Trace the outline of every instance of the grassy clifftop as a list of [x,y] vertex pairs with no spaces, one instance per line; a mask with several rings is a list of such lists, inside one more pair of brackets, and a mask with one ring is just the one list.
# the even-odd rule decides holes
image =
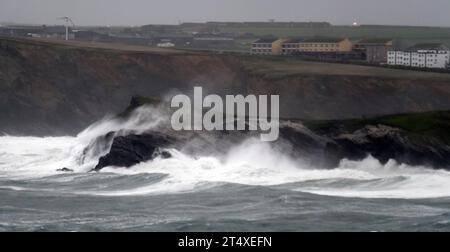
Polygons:
[[245,66],[250,72],[258,75],[264,78],[275,79],[298,76],[299,75],[332,75],[361,76],[385,78],[416,79],[427,79],[450,80],[450,74],[444,73],[435,73],[401,69],[395,69],[379,67],[332,63],[305,61],[299,59],[288,57],[258,57],[244,57]]
[[151,55],[184,56],[194,55],[209,56],[215,56],[233,57],[237,58],[245,69],[251,73],[256,74],[262,77],[273,78],[280,78],[289,77],[297,75],[306,75],[310,74],[317,75],[339,75],[362,76],[370,76],[394,78],[427,79],[446,79],[450,80],[450,74],[422,72],[411,70],[385,68],[369,66],[351,65],[332,63],[305,61],[291,57],[271,56],[251,56],[243,54],[225,54],[211,52],[173,49],[108,43],[75,41],[71,41],[40,39],[24,39],[0,38],[0,40],[9,43],[27,46],[44,47],[50,47],[55,50],[60,50],[62,54],[64,51],[81,49],[93,53],[114,53],[118,54],[137,53],[142,53]]

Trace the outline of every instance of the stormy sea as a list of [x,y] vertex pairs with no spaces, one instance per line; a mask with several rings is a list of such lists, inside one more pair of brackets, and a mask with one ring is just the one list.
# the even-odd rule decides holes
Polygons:
[[312,166],[300,158],[292,158],[270,144],[251,137],[241,140],[222,153],[194,155],[179,149],[167,149],[171,158],[158,157],[129,167],[107,167],[97,172],[92,171],[100,156],[104,155],[110,146],[103,149],[92,145],[94,139],[111,131],[121,130],[121,134],[140,131],[149,126],[148,118],[140,117],[118,123],[113,119],[105,119],[93,125],[74,137],[22,137],[4,135],[0,137],[0,231],[450,231],[450,172],[420,166],[416,167],[400,164],[393,160],[383,164],[371,156],[359,161],[341,160],[338,166],[328,170]]

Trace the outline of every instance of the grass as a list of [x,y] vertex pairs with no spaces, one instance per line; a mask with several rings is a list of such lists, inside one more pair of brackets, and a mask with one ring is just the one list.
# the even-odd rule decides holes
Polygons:
[[252,33],[257,36],[273,35],[279,37],[302,37],[323,36],[346,37],[352,38],[371,37],[407,39],[428,39],[433,38],[450,39],[450,28],[430,27],[411,27],[389,26],[361,26],[357,27],[345,26],[331,26],[333,27],[317,28],[279,28],[257,27],[225,27],[221,28],[221,32],[246,33]]
[[403,115],[389,116],[381,118],[381,123],[388,125],[401,128],[408,131],[415,132],[421,132],[430,130],[442,127],[446,127],[450,133],[450,111],[442,111],[440,112],[433,112],[414,114],[407,114]]
[[122,52],[145,53],[150,53],[162,55],[167,55],[186,54],[189,52],[174,49],[145,46],[132,45],[115,43],[94,42],[78,41],[73,40],[67,41],[56,39],[29,38],[20,38],[0,37],[0,41],[7,41],[15,43],[38,45],[47,46],[51,46],[54,48],[68,49],[75,48],[73,49],[82,48],[88,51],[96,51],[103,50],[101,51]]
[[[243,34],[246,33],[251,33],[257,37],[268,36],[273,36],[282,38],[295,37],[312,37],[316,36],[337,37],[344,37],[352,39],[371,38],[392,38],[396,40],[395,45],[400,48],[406,48],[418,43],[443,43],[450,47],[450,28],[430,27],[412,27],[390,26],[362,26],[358,27],[344,26],[331,26],[333,27],[317,28],[292,28],[248,27],[224,27],[220,30],[224,32],[237,33]],[[250,50],[251,43],[246,39],[240,40],[236,40],[238,46],[234,49],[241,50]]]
[[450,74],[446,73],[434,73],[400,69],[396,69],[378,66],[369,66],[319,62],[307,61],[293,57],[271,56],[241,56],[241,57],[246,68],[249,72],[267,79],[276,79],[295,76],[298,75],[336,75],[359,76],[368,76],[384,78],[426,79],[446,79],[450,80]]
[[320,133],[325,134],[333,131],[333,129],[343,129],[347,132],[353,132],[367,125],[379,125],[379,124],[401,129],[412,139],[418,140],[427,137],[427,138],[431,137],[438,141],[450,144],[450,111],[438,111],[434,112],[430,112],[416,113],[393,115],[374,118],[325,121],[304,121],[305,126],[314,131]]

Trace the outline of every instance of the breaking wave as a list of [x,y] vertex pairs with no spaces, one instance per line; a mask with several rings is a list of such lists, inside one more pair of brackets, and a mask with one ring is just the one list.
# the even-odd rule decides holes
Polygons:
[[[328,170],[311,167],[299,160],[294,160],[273,149],[269,144],[250,139],[232,149],[221,157],[205,156],[193,157],[174,150],[169,150],[174,157],[169,159],[157,159],[136,165],[128,169],[122,168],[106,168],[100,174],[86,173],[89,169],[84,166],[76,167],[77,154],[81,149],[77,138],[64,137],[50,138],[10,137],[0,137],[0,177],[11,179],[44,179],[59,175],[57,169],[63,167],[73,167],[76,171],[69,178],[80,176],[84,178],[91,177],[92,188],[87,190],[75,189],[71,192],[110,196],[182,193],[203,190],[225,183],[229,183],[256,186],[282,186],[291,190],[331,196],[375,198],[430,198],[450,196],[450,172],[422,167],[413,167],[391,161],[384,165],[372,157],[359,161],[343,160],[337,168]],[[123,179],[130,178],[130,186],[115,187],[104,190],[95,187],[96,182],[95,177],[106,174],[115,174]],[[155,175],[146,178],[149,183],[132,184],[136,175]],[[159,179],[154,181],[155,176]]]
[[[4,136],[0,137],[0,178],[12,180],[44,180],[56,183],[74,183],[67,193],[115,196],[182,193],[203,190],[225,184],[236,184],[256,186],[278,187],[289,190],[330,196],[376,198],[425,198],[450,197],[450,172],[422,167],[413,167],[391,161],[384,165],[374,158],[370,156],[363,160],[357,161],[342,160],[339,166],[334,169],[319,169],[311,166],[301,160],[295,160],[272,147],[270,143],[266,143],[250,138],[235,146],[222,155],[210,156],[191,156],[173,149],[169,150],[173,157],[169,159],[157,159],[136,165],[128,169],[122,168],[106,168],[99,173],[87,173],[108,150],[110,143],[102,147],[91,153],[86,153],[86,147],[95,143],[95,139],[113,131],[121,134],[140,133],[152,128],[161,126],[166,118],[158,109],[142,108],[135,111],[129,120],[109,118],[93,125],[75,137],[22,137]],[[71,174],[62,174],[56,170],[63,167],[69,167],[75,171]],[[9,187],[13,190],[31,190],[32,188]],[[84,182],[89,180],[89,186]]]

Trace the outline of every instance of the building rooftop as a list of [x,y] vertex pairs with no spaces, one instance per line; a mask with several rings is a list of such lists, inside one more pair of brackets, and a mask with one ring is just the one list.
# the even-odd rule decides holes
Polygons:
[[449,50],[449,48],[443,44],[439,43],[420,43],[422,44],[417,44],[407,49],[406,51],[412,52],[422,50]]
[[193,36],[192,35],[180,34],[162,34],[154,36],[154,38],[193,38]]
[[289,39],[284,42],[285,43],[299,43],[304,41],[304,39],[302,38],[291,38],[293,39]]
[[342,38],[335,38],[321,37],[317,37],[315,38],[310,38],[303,40],[303,42],[312,43],[338,43],[346,39]]
[[278,38],[262,38],[260,39],[259,39],[252,43],[272,43],[278,40]]
[[200,41],[234,41],[234,38],[224,37],[216,37],[212,36],[210,37],[198,37],[194,38],[194,40],[198,41],[202,40]]
[[385,38],[372,38],[368,39],[363,39],[357,42],[357,44],[380,44],[384,45],[389,43],[393,41],[393,39]]

